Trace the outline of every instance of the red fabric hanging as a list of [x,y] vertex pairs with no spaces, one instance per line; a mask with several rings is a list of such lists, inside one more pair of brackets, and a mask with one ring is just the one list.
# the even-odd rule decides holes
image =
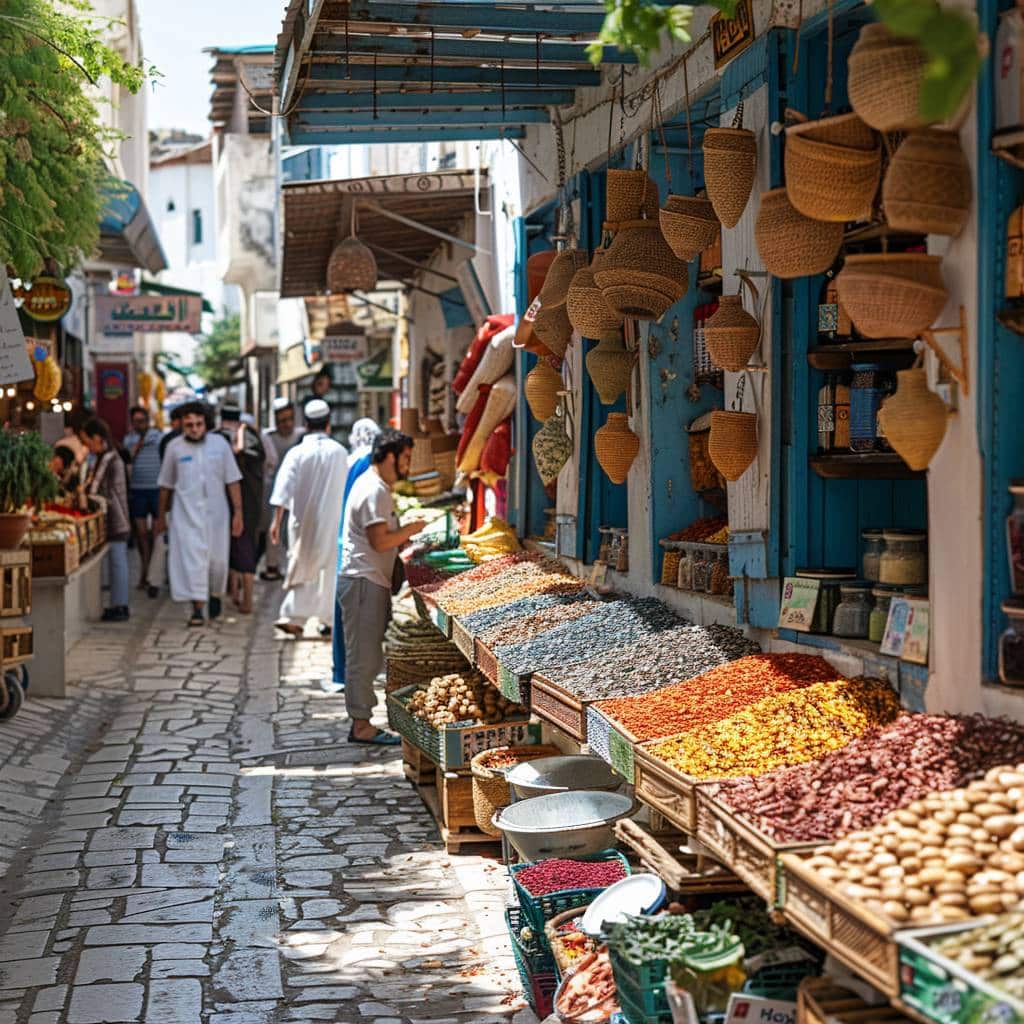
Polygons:
[[461,463],[462,458],[480,422],[487,403],[487,399],[492,388],[492,384],[481,384],[477,401],[468,415],[458,444],[456,460],[457,464]]
[[452,384],[452,390],[457,394],[461,394],[469,382],[487,347],[492,338],[513,323],[515,318],[512,314],[500,314],[487,316],[460,365]]
[[480,467],[482,471],[504,477],[507,470],[512,452],[512,420],[510,416],[500,424],[491,434],[482,453]]

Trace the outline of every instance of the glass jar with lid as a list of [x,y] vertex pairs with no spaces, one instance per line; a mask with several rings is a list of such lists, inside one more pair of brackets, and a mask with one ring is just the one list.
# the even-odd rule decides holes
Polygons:
[[902,589],[880,585],[872,589],[874,603],[870,614],[868,632],[868,638],[871,642],[880,644],[883,640],[888,619],[890,605],[893,598],[901,595]]
[[705,592],[707,587],[708,571],[707,557],[704,551],[699,550],[694,553],[693,559],[692,576],[692,590],[696,592]]
[[999,639],[999,677],[1004,684],[1014,686],[1024,686],[1024,599],[1014,598],[1003,601],[1002,610],[1008,617],[1008,626]]
[[868,637],[871,609],[871,587],[863,581],[839,585],[840,601],[834,612],[832,631],[833,635],[846,638],[863,639]]
[[693,573],[693,557],[691,551],[685,548],[680,551],[680,556],[677,574],[677,586],[679,590],[688,591],[692,589]]
[[833,626],[833,617],[841,599],[840,585],[856,581],[856,573],[848,569],[797,569],[794,575],[799,578],[814,579],[819,580],[819,592],[811,625],[810,632],[818,634],[831,634]]
[[884,547],[879,562],[879,582],[887,585],[908,586],[926,585],[928,581],[927,538],[925,531],[917,530],[883,530]]
[[1009,489],[1014,501],[1014,506],[1007,519],[1007,550],[1011,587],[1014,594],[1024,595],[1024,480],[1012,480]]
[[864,529],[861,535],[863,544],[862,567],[863,578],[874,583],[879,580],[880,560],[884,545],[883,529]]
[[709,574],[708,585],[708,593],[715,595],[722,595],[727,594],[729,577],[728,551],[724,551],[713,557]]

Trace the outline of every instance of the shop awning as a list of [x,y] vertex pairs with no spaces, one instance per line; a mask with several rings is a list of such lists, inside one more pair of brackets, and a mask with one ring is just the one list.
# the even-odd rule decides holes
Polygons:
[[[573,104],[576,88],[599,85],[601,77],[587,58],[586,46],[597,39],[605,14],[603,0],[583,0],[567,5],[477,0],[289,0],[275,56],[280,109],[290,111],[284,126],[291,144],[350,144],[520,137],[526,124],[548,122],[551,107]],[[635,63],[635,56],[607,46],[604,53],[609,64]]]
[[169,296],[177,296],[182,295],[202,297],[202,312],[211,314],[215,313],[212,304],[199,292],[153,281],[143,280],[139,285],[141,293]]
[[[312,297],[325,292],[327,263],[335,243],[348,235],[353,203],[357,209],[358,237],[374,251],[381,281],[408,282],[446,236],[454,236],[462,220],[474,212],[477,190],[487,190],[486,175],[457,170],[428,173],[330,181],[285,183],[281,188],[284,226],[280,297]],[[440,291],[428,276],[426,287]]]
[[100,255],[104,261],[126,267],[138,267],[154,274],[167,268],[167,262],[155,228],[141,195],[135,187],[126,181],[110,178],[102,187],[105,203],[100,222]]
[[306,347],[304,343],[299,343],[289,347],[280,359],[277,384],[282,385],[292,383],[313,376],[320,368],[319,364],[311,366],[306,358]]

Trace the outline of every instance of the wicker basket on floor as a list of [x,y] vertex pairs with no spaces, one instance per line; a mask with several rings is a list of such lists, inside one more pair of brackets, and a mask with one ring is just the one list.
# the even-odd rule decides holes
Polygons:
[[548,756],[557,756],[561,750],[546,743],[526,746],[501,748],[480,752],[471,761],[473,807],[477,826],[483,833],[498,838],[503,833],[492,824],[492,818],[496,812],[510,803],[509,785],[506,781],[506,770],[489,769],[486,764],[498,753],[516,758],[518,763]]

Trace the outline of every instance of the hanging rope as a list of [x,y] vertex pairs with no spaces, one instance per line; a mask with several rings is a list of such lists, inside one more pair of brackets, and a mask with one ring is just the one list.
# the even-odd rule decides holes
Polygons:
[[664,115],[661,102],[660,83],[655,83],[652,101],[652,117],[656,117],[659,136],[664,156],[665,168],[668,192],[672,193],[671,160],[671,156],[668,149],[664,126]]
[[829,0],[828,6],[827,39],[827,72],[825,96],[825,110],[827,114],[830,110],[833,91],[833,69],[834,47],[834,33],[833,0]]
[[688,53],[683,55],[682,67],[687,136],[687,164],[691,191],[693,187],[694,177],[693,162],[693,152],[694,148],[692,127],[691,102],[688,74]]
[[798,23],[796,31],[794,59],[792,64],[791,75],[794,77],[798,74],[801,44],[801,34],[803,22],[803,14],[804,0],[799,0],[798,13]]

